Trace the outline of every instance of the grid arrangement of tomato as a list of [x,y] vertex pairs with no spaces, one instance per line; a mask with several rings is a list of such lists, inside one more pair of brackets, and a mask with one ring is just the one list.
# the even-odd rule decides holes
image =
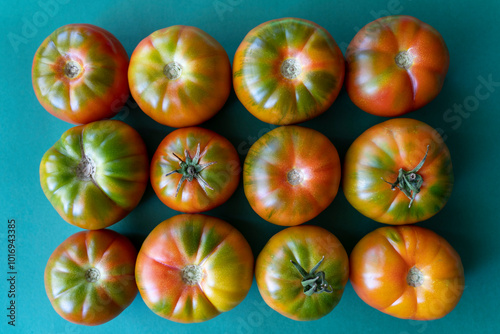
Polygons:
[[[421,121],[408,118],[389,119],[366,130],[352,143],[342,165],[334,144],[320,132],[294,124],[317,117],[331,107],[344,83],[349,97],[360,109],[375,115],[389,117],[406,114],[429,103],[441,91],[449,64],[449,55],[444,40],[434,28],[410,16],[388,16],[369,23],[354,36],[344,57],[332,36],[321,26],[303,19],[287,18],[265,22],[251,30],[238,46],[232,68],[226,51],[214,38],[198,28],[178,25],[158,30],[140,42],[129,59],[121,43],[109,32],[89,24],[71,24],[55,30],[39,47],[33,61],[32,80],[35,93],[42,106],[55,117],[79,125],[70,129],[44,154],[40,166],[41,187],[52,205],[66,222],[87,230],[71,236],[52,253],[45,270],[45,289],[55,311],[66,320],[82,325],[98,325],[113,319],[131,303],[139,290],[146,305],[157,315],[173,321],[186,323],[206,321],[233,308],[245,298],[255,276],[260,294],[268,306],[290,319],[305,321],[318,319],[330,313],[338,305],[348,279],[361,299],[374,308],[398,318],[429,320],[443,317],[457,305],[464,288],[464,272],[460,257],[448,242],[430,230],[411,225],[437,215],[450,197],[454,180],[450,152],[437,131]],[[211,118],[224,106],[232,87],[243,106],[259,120],[281,126],[267,133],[251,146],[242,167],[235,148],[224,136],[196,126]],[[250,247],[244,236],[227,221],[201,214],[228,201],[242,179],[247,202],[263,220],[286,227],[270,239],[255,260]],[[349,257],[340,241],[328,230],[307,224],[332,203],[341,185],[348,202],[366,217],[387,225],[363,236]],[[107,228],[129,214],[140,201],[149,181],[163,204],[182,213],[164,221],[149,234],[138,253],[127,238]],[[167,134],[150,162],[142,138],[129,124],[109,119],[119,112],[131,93],[143,112],[159,123],[180,129]]]

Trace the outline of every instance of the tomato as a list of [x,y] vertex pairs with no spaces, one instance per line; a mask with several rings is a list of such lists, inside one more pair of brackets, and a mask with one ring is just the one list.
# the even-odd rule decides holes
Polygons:
[[401,115],[423,107],[435,98],[442,88],[449,65],[449,53],[446,45],[440,33],[429,25],[411,16],[387,16],[369,23],[358,32],[349,45],[346,52],[347,67],[346,80],[346,89],[351,99],[358,107],[367,112],[376,115],[390,117]]
[[349,275],[349,265],[347,253],[338,239],[330,232],[320,227],[305,225],[287,228],[276,234],[269,240],[257,258],[255,272],[258,289],[264,300],[272,309],[291,319],[305,321],[319,319],[332,311],[340,300]]
[[343,82],[345,69],[343,56],[334,39],[325,29],[314,23],[306,20],[294,18],[284,18],[263,23],[250,31],[237,49],[233,63],[233,71],[234,89],[238,98],[248,111],[264,122],[283,125],[302,122],[313,118],[325,112],[337,98]]
[[275,129],[265,134],[252,145],[245,160],[243,171],[244,192],[253,210],[262,218],[274,224],[288,226],[297,225],[312,219],[330,205],[337,193],[340,181],[341,170],[339,157],[335,147],[326,136],[315,130],[298,126],[283,126]]
[[129,94],[129,90],[127,78],[128,56],[120,42],[109,32],[99,27],[88,24],[69,24],[59,28],[46,38],[37,51],[34,57],[32,69],[32,82],[35,93],[39,101],[46,110],[53,115],[67,122],[78,124],[83,124],[112,117],[118,113],[127,100]]
[[109,321],[117,316],[131,304],[137,294],[137,288],[134,277],[134,270],[137,253],[132,243],[125,237],[116,232],[109,230],[99,230],[95,231],[82,231],[71,236],[58,246],[49,258],[45,271],[45,287],[47,295],[53,307],[60,316],[69,321],[78,324],[91,326],[101,324]]
[[421,320],[429,320],[441,318],[450,312],[458,303],[464,290],[464,270],[459,255],[446,240],[430,230],[414,226],[401,226],[397,227],[382,227],[366,235],[354,248],[350,257],[350,277],[352,285],[359,297],[369,305],[385,313],[399,318]]
[[123,218],[138,205],[147,185],[149,174],[148,158],[145,145],[139,134],[130,126],[120,121],[114,120],[105,120],[71,128],[65,132],[57,142],[44,154],[40,166],[40,181],[44,193],[58,213],[68,222],[79,227],[92,230],[99,229],[112,225]]
[[430,218],[443,208],[451,194],[454,181],[453,170],[449,150],[437,131],[425,123],[412,119],[399,118],[386,121],[376,125],[367,130],[354,141],[346,154],[343,179],[343,190],[347,199],[360,213],[378,222],[395,225],[415,223]]
[[163,203],[174,210],[190,213],[195,213],[210,210],[222,204],[228,200],[237,188],[241,171],[239,157],[233,145],[224,137],[210,130],[197,127],[191,127],[176,130],[167,135],[158,147],[151,163],[151,181],[154,191]]
[[253,276],[253,255],[249,245],[241,233],[224,221],[216,218],[197,214],[185,214],[175,216],[159,224],[148,236],[140,249],[136,266],[136,279],[140,293],[147,306],[158,315],[173,321],[185,323],[206,321],[233,308],[243,300],[251,287]]
[[205,32],[195,27],[177,25],[156,31],[141,41],[132,54],[128,74],[129,83],[132,95],[142,110],[149,116],[159,123],[173,127],[183,127],[197,125],[213,117],[224,105],[229,95],[231,88],[231,67],[228,56],[224,49],[215,39]]

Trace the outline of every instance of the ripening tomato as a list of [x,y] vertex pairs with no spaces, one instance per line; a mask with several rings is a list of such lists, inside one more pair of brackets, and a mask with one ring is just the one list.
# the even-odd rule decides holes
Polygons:
[[119,221],[137,206],[146,188],[149,176],[149,167],[146,147],[140,135],[130,126],[120,121],[114,120],[104,120],[71,128],[65,132],[57,142],[44,154],[40,166],[40,180],[42,188],[46,196],[63,219],[72,224],[82,228],[94,230],[109,226]]
[[376,115],[390,117],[401,115],[423,107],[435,98],[441,90],[449,65],[449,53],[446,45],[440,33],[429,25],[411,16],[396,15],[381,18],[368,24],[359,31],[348,46],[346,53],[347,68],[346,79],[346,89],[351,99],[358,107],[367,112]]
[[181,212],[196,213],[210,210],[226,202],[235,191],[239,183],[241,169],[238,155],[235,148],[226,138],[210,130],[197,127],[191,127],[176,130],[167,135],[158,147],[151,163],[151,182],[154,190],[161,201],[170,208]]
[[360,240],[353,250],[350,257],[350,279],[353,287],[359,297],[369,305],[385,313],[399,318],[419,320],[429,320],[442,318],[456,306],[462,295],[464,288],[464,271],[461,260],[458,254],[446,240],[430,230],[414,226],[401,226],[397,227],[382,227],[368,234]]
[[305,321],[318,319],[330,313],[339,302],[348,279],[349,273],[349,263],[347,253],[338,239],[330,232],[320,227],[303,225],[285,229],[273,236],[265,246],[257,258],[255,270],[256,279],[259,291],[266,303],[277,312],[291,319]]
[[345,157],[343,179],[343,191],[348,201],[362,214],[378,222],[395,225],[415,223],[430,218],[443,208],[451,194],[454,181],[453,170],[449,150],[437,131],[425,123],[412,119],[399,118],[380,123],[368,129],[353,142]]
[[263,23],[250,31],[237,49],[233,63],[233,70],[234,88],[237,96],[246,109],[256,117],[264,122],[283,125],[302,122],[313,118],[323,113],[330,107],[337,97],[342,86],[345,71],[344,58],[336,42],[326,30],[313,22],[296,18],[282,18]]
[[339,157],[335,147],[326,136],[315,130],[298,126],[284,126],[275,129],[265,134],[252,145],[245,160],[243,171],[243,178],[245,195],[254,211],[264,219],[274,224],[288,226],[298,225],[312,219],[330,205],[337,193],[340,181],[341,170]]
[[222,108],[230,94],[231,86],[231,67],[229,59],[225,50],[215,39],[205,32],[195,27],[176,25],[156,31],[140,42],[131,56],[128,78],[132,95],[139,106],[145,113],[159,123],[172,127],[183,127],[197,125],[211,118]]
[[109,321],[117,316],[131,304],[137,294],[137,288],[134,275],[134,271],[137,253],[132,243],[125,237],[116,232],[109,230],[98,230],[96,231],[82,231],[71,236],[58,246],[49,259],[45,271],[45,287],[47,295],[53,307],[60,316],[71,322],[89,326],[98,325]]
[[249,245],[241,233],[229,224],[216,218],[198,214],[184,214],[175,216],[159,224],[149,235],[144,242],[139,252],[136,267],[136,279],[140,294],[149,308],[158,315],[173,321],[187,323],[206,321],[237,306],[246,296],[251,286],[253,277],[253,255]]
[[34,57],[32,69],[32,82],[35,93],[39,101],[45,109],[53,115],[67,122],[78,124],[84,124],[106,118],[110,118],[117,114],[125,103],[129,95],[129,90],[127,77],[128,61],[128,55],[119,41],[109,32],[99,27],[88,24],[70,24],[59,28],[46,38],[37,51]]

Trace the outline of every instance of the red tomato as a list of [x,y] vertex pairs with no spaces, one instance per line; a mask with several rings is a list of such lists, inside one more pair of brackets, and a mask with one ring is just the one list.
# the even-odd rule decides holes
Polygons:
[[137,288],[134,277],[134,271],[137,253],[131,242],[125,237],[116,232],[109,230],[98,230],[94,231],[82,231],[71,236],[58,246],[49,259],[45,271],[45,287],[47,295],[52,305],[59,315],[70,322],[89,326],[98,325],[109,321],[117,316],[127,307],[131,304],[137,294]]
[[390,117],[401,115],[420,108],[434,99],[441,90],[449,65],[449,52],[441,35],[432,27],[411,16],[387,16],[369,23],[358,32],[351,42],[346,52],[347,67],[346,80],[346,89],[351,99],[358,107],[367,112],[376,115]]
[[213,117],[224,105],[229,95],[231,88],[231,66],[227,54],[222,46],[212,37],[205,32],[195,27],[177,25],[156,31],[141,41],[132,54],[128,75],[131,92],[136,102],[145,113],[159,123],[173,127],[183,127],[197,125]]
[[212,131],[203,128],[192,127],[175,130],[168,135],[160,144],[151,162],[151,182],[154,190],[161,201],[170,208],[181,212],[194,213],[210,210],[222,204],[228,200],[237,188],[241,172],[239,157],[234,147],[227,139]]
[[253,275],[253,255],[249,245],[241,233],[227,223],[219,219],[203,215],[184,214],[172,217],[158,225],[145,240],[138,255],[136,269],[136,280],[141,295],[148,307],[158,315],[173,321],[185,323],[206,321],[233,308],[243,300],[251,287]]
[[59,28],[46,38],[37,51],[33,60],[32,73],[33,88],[39,101],[46,110],[55,116],[70,123],[83,124],[112,117],[118,113],[127,100],[129,93],[127,77],[128,61],[128,55],[119,41],[109,32],[96,26],[88,24],[70,24]]
[[335,147],[326,136],[317,131],[308,128],[297,126],[283,126],[275,129],[267,133],[252,145],[245,160],[243,172],[244,191],[247,198],[254,211],[264,219],[274,224],[288,226],[297,225],[312,219],[330,205],[337,193],[340,181],[341,170],[339,157]]
[[464,270],[459,255],[446,240],[429,230],[415,226],[382,227],[368,234],[360,240],[353,250],[350,257],[350,277],[352,285],[359,297],[369,305],[383,312],[399,318],[422,320],[429,320],[441,318],[450,312],[458,304],[464,289]]

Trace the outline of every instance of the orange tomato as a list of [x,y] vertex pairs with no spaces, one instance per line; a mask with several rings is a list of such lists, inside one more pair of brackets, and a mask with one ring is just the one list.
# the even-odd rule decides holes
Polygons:
[[353,287],[359,297],[369,305],[383,312],[398,318],[421,320],[429,320],[441,318],[450,312],[456,306],[460,299],[464,288],[464,270],[459,255],[446,240],[430,230],[415,226],[382,227],[368,234],[360,240],[353,250],[350,257],[350,279]]
[[195,27],[177,25],[156,31],[141,41],[132,54],[128,74],[129,84],[132,95],[142,110],[149,116],[159,123],[173,127],[185,127],[199,124],[214,116],[224,105],[229,95],[231,88],[231,67],[229,59],[225,50],[216,40],[205,32]]

